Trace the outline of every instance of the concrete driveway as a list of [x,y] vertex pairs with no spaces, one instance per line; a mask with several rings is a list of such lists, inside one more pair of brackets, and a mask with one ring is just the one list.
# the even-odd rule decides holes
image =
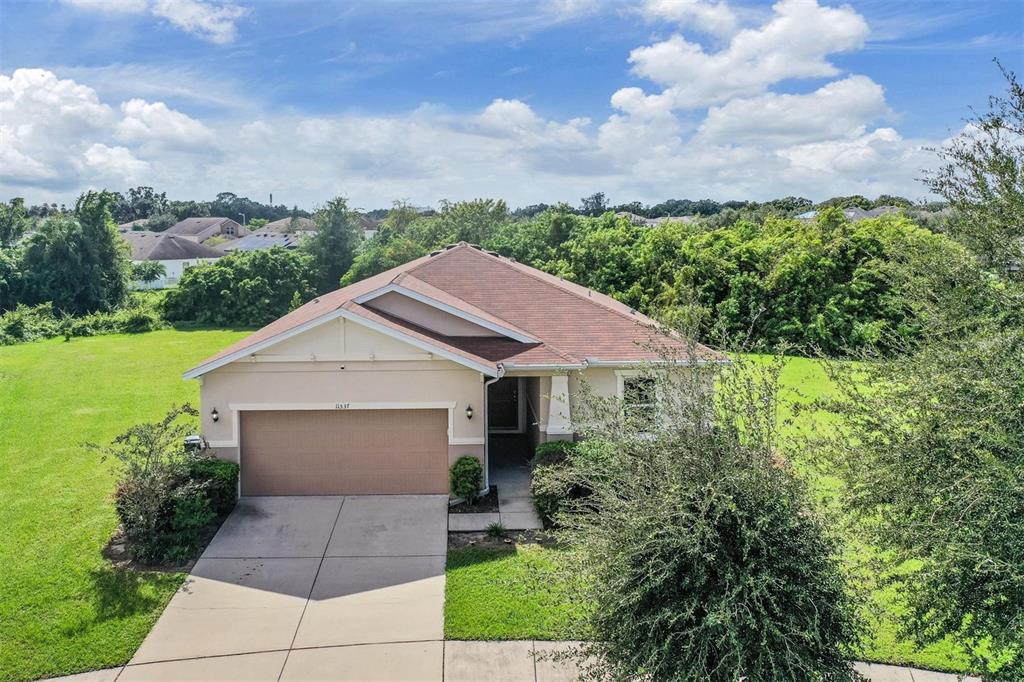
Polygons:
[[443,613],[445,556],[447,543],[447,496],[354,496],[346,497],[244,497],[217,534],[118,680],[191,679],[236,679],[441,680],[443,663]]

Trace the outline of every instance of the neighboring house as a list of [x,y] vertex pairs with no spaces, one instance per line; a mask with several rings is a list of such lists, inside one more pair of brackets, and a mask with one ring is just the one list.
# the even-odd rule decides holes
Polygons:
[[315,231],[315,225],[312,219],[305,217],[289,217],[271,222],[258,229],[257,232],[261,233],[266,232],[282,233],[303,232]]
[[308,236],[309,232],[284,233],[276,232],[266,232],[262,230],[222,244],[218,247],[226,252],[237,251],[248,251],[268,249],[278,246],[289,249],[296,248],[302,240]]
[[200,243],[216,236],[222,236],[229,239],[233,239],[245,234],[244,228],[237,222],[228,218],[220,217],[203,217],[201,218],[187,218],[167,229],[164,233],[174,235]]
[[633,225],[641,227],[656,227],[668,222],[673,222],[690,223],[695,220],[695,216],[672,216],[653,218],[648,218],[629,212],[622,211],[615,213],[616,217],[628,219]]
[[117,225],[120,230],[139,230],[143,229],[148,221],[148,217],[143,219],[138,219],[121,224]]
[[169,234],[127,229],[120,229],[120,234],[131,247],[131,258],[133,263],[148,261],[158,261],[164,266],[165,272],[164,276],[155,282],[147,283],[136,282],[135,289],[159,289],[176,286],[184,271],[188,268],[201,263],[210,262],[224,256],[223,252],[201,244],[184,237]]
[[377,220],[364,214],[357,214],[356,217],[357,223],[362,230],[364,237],[368,239],[374,236],[377,232],[382,221]]
[[448,493],[448,467],[463,454],[481,458],[489,479],[489,443],[493,434],[521,433],[532,443],[573,438],[571,424],[582,377],[597,394],[649,397],[649,381],[639,368],[660,356],[656,346],[665,345],[685,361],[721,361],[721,356],[703,346],[692,346],[658,329],[653,321],[612,298],[463,242],[315,299],[185,372],[186,379],[201,378],[202,431],[218,456],[240,463],[242,495]]
[[[867,210],[857,207],[849,207],[842,210],[845,217],[851,221],[856,221],[865,219],[878,217],[884,215],[899,213],[902,209],[896,206],[882,206]],[[796,219],[805,221],[814,220],[820,211],[812,210],[796,215]]]

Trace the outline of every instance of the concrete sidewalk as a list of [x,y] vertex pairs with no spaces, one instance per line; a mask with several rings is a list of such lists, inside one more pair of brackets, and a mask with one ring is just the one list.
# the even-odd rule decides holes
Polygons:
[[[573,663],[551,658],[552,654],[570,649],[574,642],[513,641],[489,642],[429,641],[306,648],[174,661],[169,663],[136,665],[53,679],[63,682],[129,682],[133,680],[241,680],[252,681],[307,680],[460,682],[572,682],[578,679],[578,670]],[[856,668],[872,682],[954,682],[965,679],[977,682],[977,678],[964,678],[951,674],[889,665],[858,663]]]

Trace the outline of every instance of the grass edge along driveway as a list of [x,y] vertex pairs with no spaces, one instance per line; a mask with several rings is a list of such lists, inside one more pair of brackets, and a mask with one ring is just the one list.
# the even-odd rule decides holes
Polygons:
[[0,601],[0,680],[26,680],[120,665],[130,658],[184,577],[175,573],[113,571],[100,553],[117,524],[111,498],[114,483],[113,466],[82,446],[86,442],[104,443],[134,423],[161,417],[172,403],[197,402],[198,385],[181,379],[181,372],[244,335],[244,331],[162,331],[143,334],[48,340],[0,348],[0,529],[0,563],[6,571]]

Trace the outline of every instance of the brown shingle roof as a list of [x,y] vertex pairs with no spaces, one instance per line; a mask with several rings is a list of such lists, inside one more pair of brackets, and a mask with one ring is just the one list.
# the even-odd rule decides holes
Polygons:
[[204,241],[208,238],[222,233],[224,226],[230,224],[234,227],[234,234],[238,236],[242,231],[240,225],[232,219],[224,217],[195,217],[184,219],[166,230],[165,233],[169,234],[199,237],[199,241]]
[[[589,362],[612,364],[660,359],[659,347],[676,352],[694,351],[703,359],[720,359],[718,354],[703,346],[693,346],[660,329],[654,321],[607,296],[463,242],[315,299],[198,365],[192,372],[340,309],[456,355],[497,370],[498,362],[510,367],[533,365],[579,366]],[[540,343],[522,343],[506,338],[445,336],[373,309],[370,300],[361,305],[354,300],[390,284],[401,286],[537,339]]]
[[144,231],[121,230],[120,235],[130,245],[132,253],[130,258],[134,261],[153,260],[159,261],[196,259],[201,258],[219,258],[225,255],[224,252],[204,245],[191,240],[164,233]]
[[312,231],[316,229],[313,220],[307,217],[298,217],[294,218],[295,224],[292,224],[293,218],[287,217],[274,221],[270,222],[259,228],[258,232],[277,232],[300,231]]

